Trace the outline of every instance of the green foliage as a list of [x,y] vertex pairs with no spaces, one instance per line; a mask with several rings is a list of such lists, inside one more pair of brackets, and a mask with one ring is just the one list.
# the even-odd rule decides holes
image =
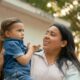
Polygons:
[[51,1],[54,1],[52,0],[24,0],[28,3],[29,3],[34,6],[38,8],[43,10],[44,11],[49,13],[51,14],[55,11],[51,8],[47,8],[47,3]]
[[25,0],[26,2],[31,4],[32,5],[45,11],[52,14],[54,11],[52,8],[47,8],[47,6],[46,6],[48,2],[52,2],[55,1],[59,4],[57,5],[62,8],[65,3],[66,2],[70,2],[70,0]]
[[[52,15],[55,11],[53,7],[49,8],[47,7],[47,3],[50,2],[57,2],[57,4],[60,9],[64,6],[66,2],[71,3],[72,3],[73,0],[23,0],[26,1],[28,3],[29,3],[33,6],[38,8]],[[77,22],[80,24],[77,20],[76,16],[77,12],[80,12],[80,6],[72,11],[70,11],[70,14],[62,17],[60,18],[68,20],[71,24],[74,30],[80,30],[80,28],[77,24]]]
[[62,8],[65,4],[65,2],[71,2],[71,0],[56,0],[58,4],[58,6]]

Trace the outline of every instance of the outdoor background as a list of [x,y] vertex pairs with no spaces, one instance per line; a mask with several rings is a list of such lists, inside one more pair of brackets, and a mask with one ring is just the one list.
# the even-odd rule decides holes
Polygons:
[[27,45],[28,40],[29,41],[30,41],[34,43],[38,43],[42,44],[42,39],[45,32],[47,28],[55,22],[61,23],[63,24],[71,30],[73,34],[76,47],[76,51],[78,58],[80,54],[80,0],[0,0],[0,22],[6,18],[15,17],[20,18],[23,22],[25,26],[25,38],[24,40]]

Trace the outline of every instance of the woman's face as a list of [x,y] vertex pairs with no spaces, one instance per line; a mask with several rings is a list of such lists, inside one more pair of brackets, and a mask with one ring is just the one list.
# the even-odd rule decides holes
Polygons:
[[63,42],[61,34],[58,28],[54,26],[51,27],[47,30],[45,36],[44,34],[43,43],[43,48],[49,50],[53,50],[51,51],[56,50],[60,50],[63,46],[64,48],[64,40]]

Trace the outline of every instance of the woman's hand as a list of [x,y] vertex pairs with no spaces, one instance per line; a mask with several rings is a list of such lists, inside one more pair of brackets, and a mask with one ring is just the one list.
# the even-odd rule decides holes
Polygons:
[[2,49],[2,51],[0,53],[0,72],[2,70],[4,62],[4,49]]

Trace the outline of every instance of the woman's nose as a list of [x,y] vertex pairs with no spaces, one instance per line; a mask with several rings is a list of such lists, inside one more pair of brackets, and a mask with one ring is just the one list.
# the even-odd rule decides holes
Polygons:
[[47,34],[43,37],[48,38],[51,36],[48,34]]

